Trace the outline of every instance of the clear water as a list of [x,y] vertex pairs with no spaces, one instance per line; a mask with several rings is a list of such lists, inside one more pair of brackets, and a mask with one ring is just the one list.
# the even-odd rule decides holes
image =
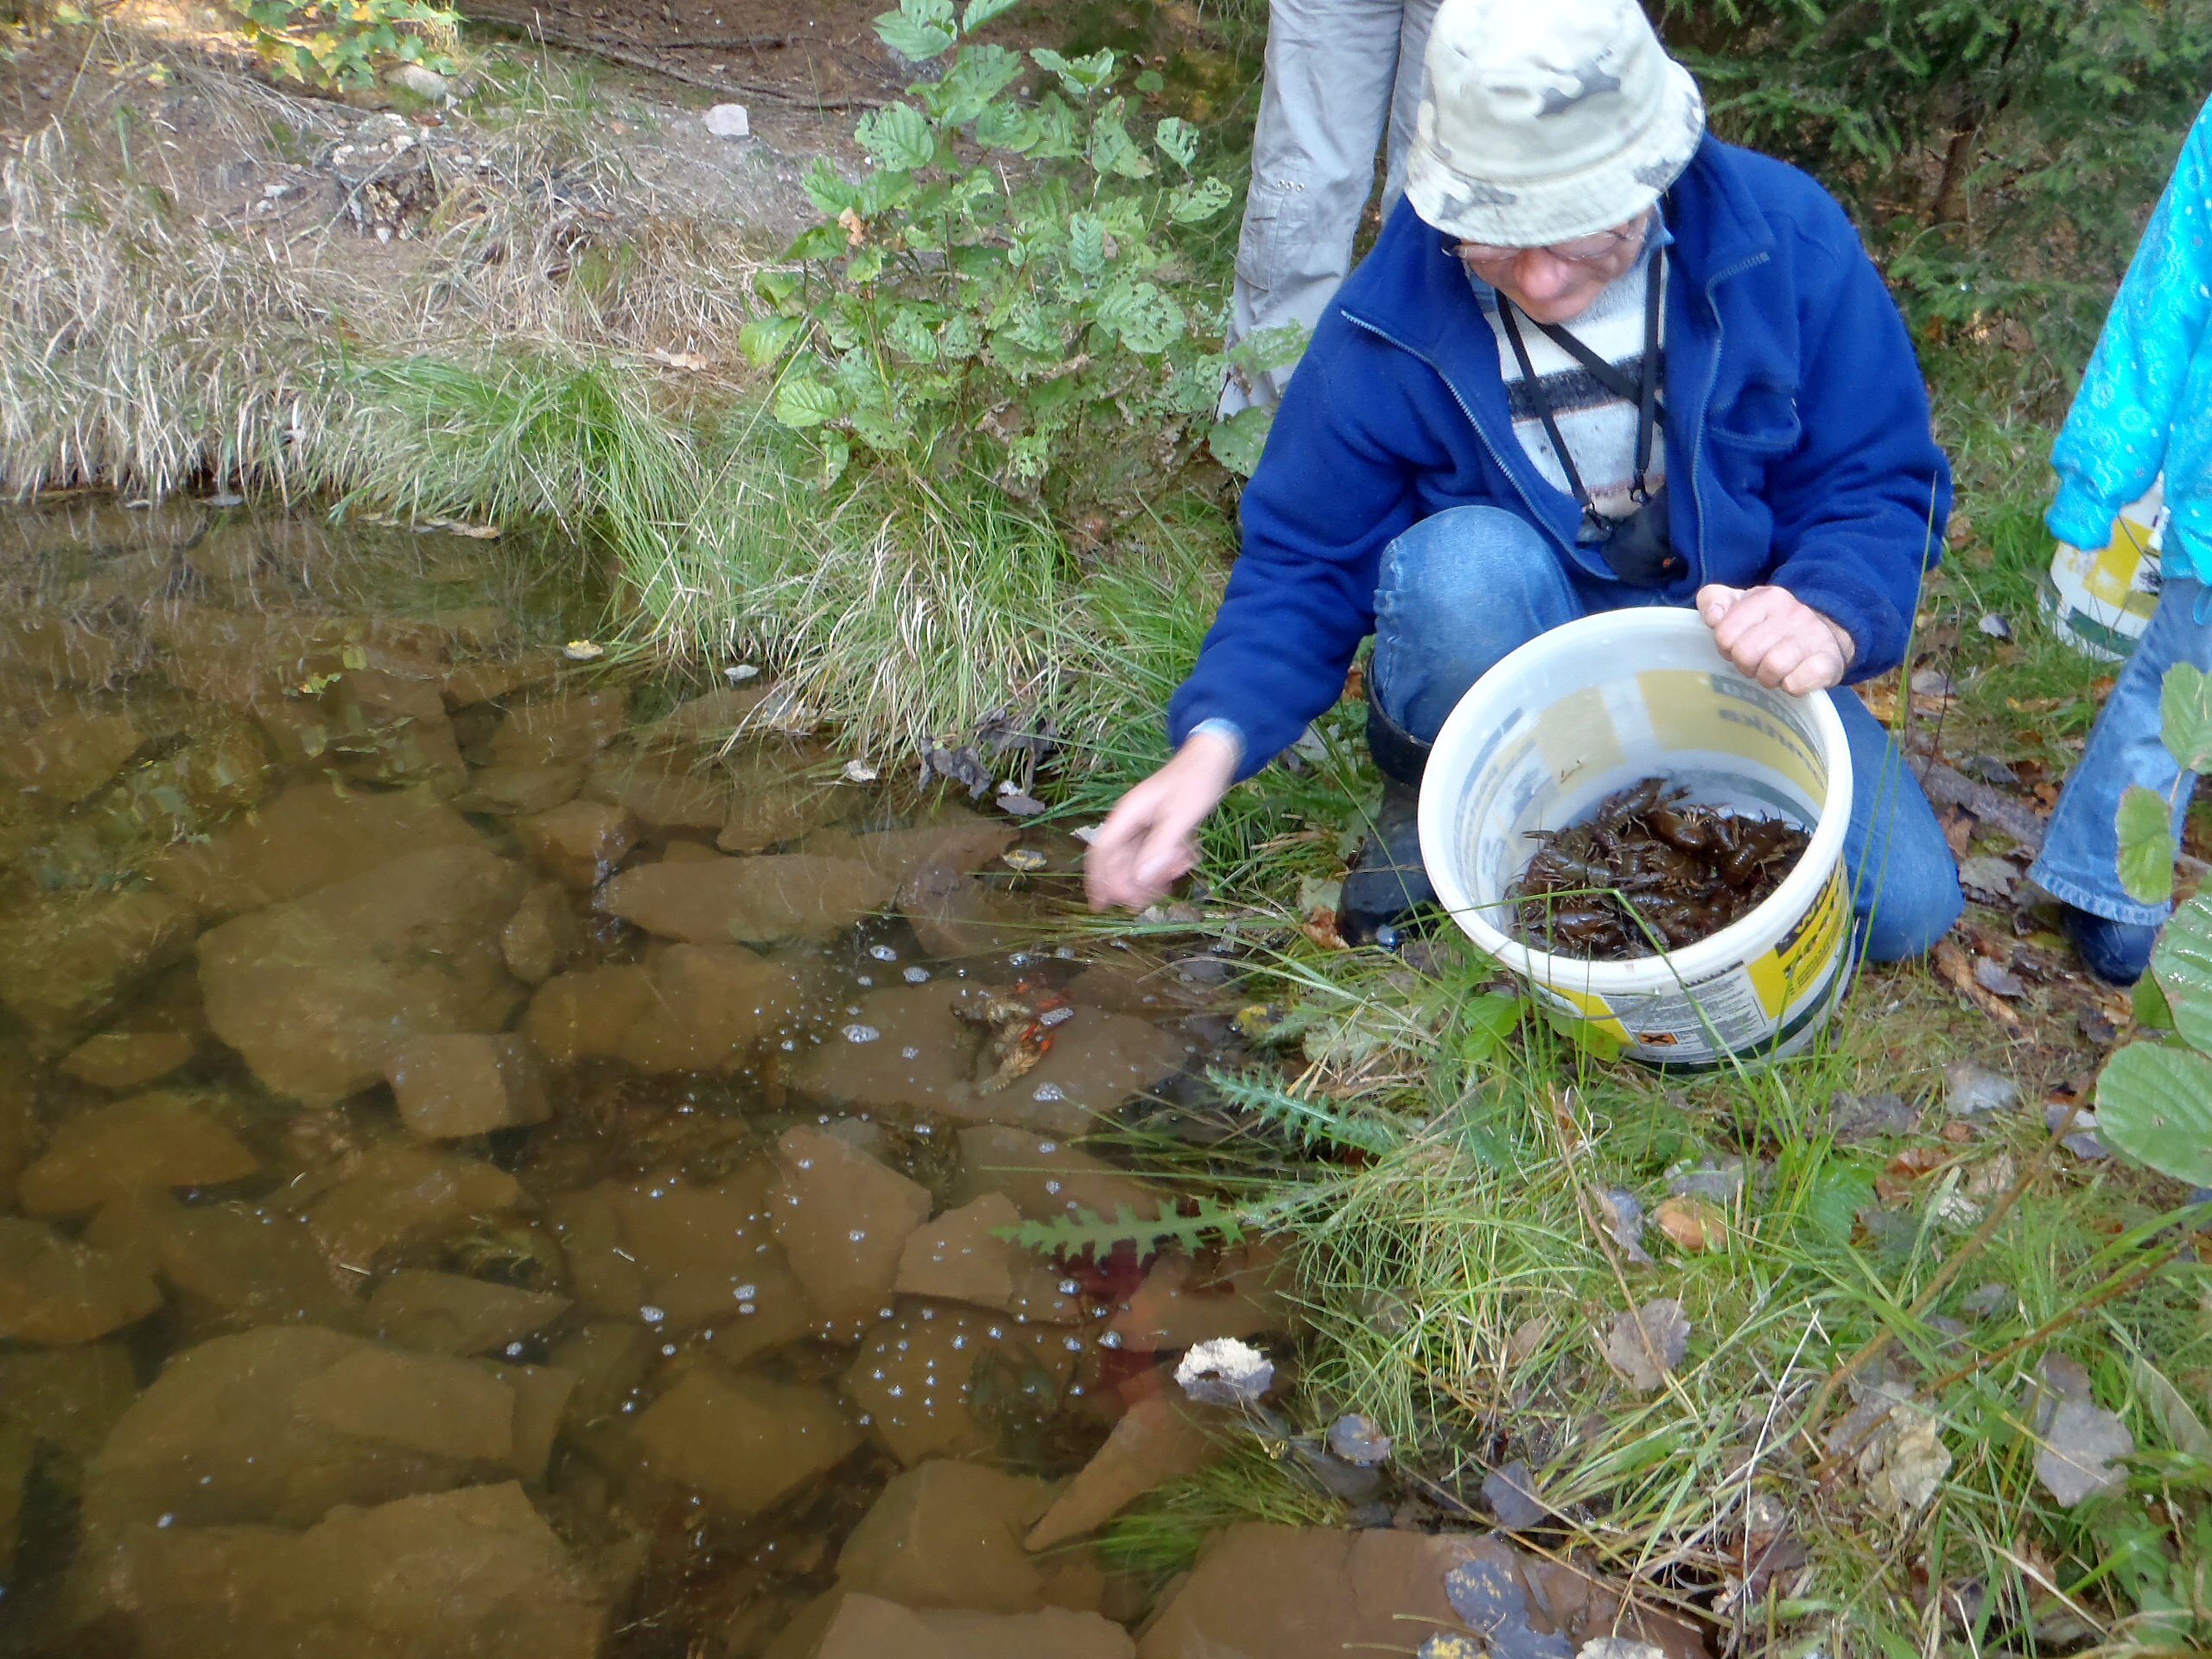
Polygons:
[[[560,653],[601,610],[571,551],[179,502],[147,510],[89,495],[0,518],[0,1651],[106,1654],[759,1654],[836,1582],[840,1546],[894,1475],[937,1457],[1001,1473],[996,1502],[1021,1522],[1095,1450],[1153,1354],[1105,1335],[1133,1281],[1008,1252],[985,1224],[1110,1204],[1135,1190],[1065,1144],[1100,1110],[1193,1062],[1191,1007],[1130,953],[1078,945],[1059,927],[1079,846],[1063,836],[838,781],[842,756],[791,735],[716,747],[761,681],[662,682]],[[1142,1601],[1082,1549],[1027,1563],[1011,1596],[1138,1617]]]

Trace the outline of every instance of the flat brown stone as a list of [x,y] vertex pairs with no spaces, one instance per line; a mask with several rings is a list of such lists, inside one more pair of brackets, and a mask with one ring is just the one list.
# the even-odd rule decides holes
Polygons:
[[419,852],[282,905],[233,918],[200,940],[200,976],[209,1022],[273,1090],[315,1103],[333,1102],[378,1083],[389,1056],[422,1036],[501,1030],[522,993],[501,961],[496,939],[526,885],[523,871],[478,843]]
[[247,817],[201,844],[179,844],[162,854],[149,868],[155,884],[213,918],[289,901],[411,855],[439,848],[483,845],[483,837],[459,814],[426,789],[380,791],[341,789],[327,780],[296,782]]
[[22,1207],[32,1215],[67,1215],[88,1212],[109,1199],[147,1190],[219,1185],[253,1175],[261,1168],[259,1159],[226,1128],[184,1096],[158,1092],[77,1112],[56,1127],[43,1156],[24,1171],[17,1189]]
[[749,1516],[767,1509],[817,1475],[835,1466],[861,1445],[859,1433],[831,1401],[817,1389],[787,1386],[755,1377],[728,1376],[709,1362],[696,1365],[638,1417],[634,1431],[648,1471],[699,1492],[735,1516]]
[[99,1032],[77,1046],[60,1063],[60,1070],[97,1087],[123,1090],[155,1081],[183,1065],[194,1057],[198,1045],[188,1033],[172,1031],[116,1031]]
[[1045,1481],[960,1461],[934,1459],[893,1478],[841,1548],[836,1569],[841,1586],[915,1608],[957,1608],[1007,1613],[1034,1611],[1046,1604],[1045,1574],[1022,1546],[1021,1536],[1050,1503],[1052,1488]]
[[1135,1650],[1126,1630],[1097,1614],[1055,1607],[1017,1614],[956,1611],[917,1611],[868,1594],[843,1596],[810,1659],[1131,1659]]
[[368,1326],[385,1339],[400,1347],[423,1352],[458,1355],[491,1352],[547,1327],[560,1318],[571,1305],[566,1297],[535,1293],[454,1274],[406,1269],[380,1282],[371,1294],[364,1314]]
[[541,870],[574,892],[588,892],[607,876],[637,842],[643,830],[639,820],[626,808],[595,800],[577,800],[515,820],[515,832],[527,854]]
[[698,944],[750,943],[798,937],[827,937],[890,901],[898,884],[861,861],[794,854],[645,866],[623,872],[601,889],[600,907],[662,938]]
[[144,1659],[423,1659],[447,1655],[478,1659],[590,1659],[600,1651],[607,1618],[603,1595],[514,1483],[402,1498],[367,1509],[340,1507],[302,1534],[259,1525],[150,1529],[131,1539],[116,1574],[118,1603],[130,1614]]
[[1211,1432],[1204,1411],[1158,1393],[1136,1402],[1116,1423],[1105,1444],[1065,1488],[1025,1538],[1027,1549],[1042,1550],[1090,1532],[1157,1486],[1194,1471],[1219,1453],[1224,1443]]
[[535,1052],[526,1039],[517,1035],[466,1033],[417,1038],[386,1057],[384,1071],[393,1090],[400,1116],[413,1135],[429,1141],[459,1139],[543,1121],[550,1113]]
[[775,1235],[819,1313],[834,1325],[861,1329],[875,1321],[889,1300],[907,1237],[928,1217],[931,1204],[928,1191],[842,1140],[809,1124],[788,1128],[779,1141],[775,1157],[782,1178],[772,1207]]
[[0,1216],[0,1336],[32,1343],[71,1344],[89,1342],[143,1317],[160,1305],[160,1293],[144,1268],[135,1261],[69,1239],[44,1223]]

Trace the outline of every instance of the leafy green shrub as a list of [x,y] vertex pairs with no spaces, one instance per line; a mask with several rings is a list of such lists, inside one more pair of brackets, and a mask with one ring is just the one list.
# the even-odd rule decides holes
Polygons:
[[2043,376],[2049,391],[2078,365],[2212,77],[2212,0],[1646,0],[1707,89],[1716,130],[1813,169],[1849,207],[1908,313],[1923,332],[2005,349],[1983,329],[2001,315],[2023,327],[2066,367],[2064,377]]
[[397,61],[415,62],[444,74],[455,67],[449,54],[460,19],[457,12],[427,0],[232,0],[250,41],[276,72],[306,83],[331,88],[373,86],[379,71]]
[[[2152,1167],[2200,1186],[2212,1186],[2212,893],[2205,893],[2182,907],[2169,920],[2152,954],[2150,986],[2138,994],[2138,1005],[2149,1020],[2170,1026],[2179,1041],[2131,1043],[2114,1053],[2098,1082],[2099,1131],[2115,1145]],[[2172,799],[2140,785],[2130,785],[2118,811],[2121,882],[2130,895],[2145,903],[2161,902],[2171,895],[2176,849],[2171,828]],[[2185,662],[2170,669],[2162,684],[2163,739],[2185,776],[2212,767],[2212,678]]]
[[[785,363],[772,408],[780,423],[817,434],[829,479],[847,466],[854,439],[877,455],[916,464],[973,461],[1015,495],[1038,494],[1055,459],[1087,437],[1169,469],[1208,435],[1227,360],[1213,346],[1220,295],[1200,289],[1173,249],[1173,229],[1219,215],[1233,199],[1228,185],[1195,172],[1197,129],[1172,116],[1144,130],[1134,97],[1116,89],[1117,58],[1106,49],[1073,59],[1044,48],[1023,54],[966,39],[1013,0],[969,0],[956,23],[952,0],[906,0],[876,21],[885,43],[916,62],[947,61],[937,79],[909,86],[911,98],[863,117],[855,134],[875,165],[858,184],[817,161],[806,186],[824,221],[801,233],[785,254],[794,268],[762,272],[754,285],[770,309],[745,329],[741,343],[757,366]],[[1026,105],[1012,91],[1033,62],[1058,84]]]

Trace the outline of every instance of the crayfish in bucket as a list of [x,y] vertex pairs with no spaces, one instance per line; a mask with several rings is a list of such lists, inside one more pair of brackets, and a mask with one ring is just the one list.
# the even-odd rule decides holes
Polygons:
[[1652,956],[1655,937],[1669,950],[1697,942],[1740,920],[1772,893],[1809,843],[1808,832],[1784,819],[1747,817],[1685,800],[1689,791],[1654,776],[1605,798],[1585,821],[1560,830],[1529,831],[1542,846],[1509,891],[1522,941],[1550,952],[1588,959],[1624,961]]

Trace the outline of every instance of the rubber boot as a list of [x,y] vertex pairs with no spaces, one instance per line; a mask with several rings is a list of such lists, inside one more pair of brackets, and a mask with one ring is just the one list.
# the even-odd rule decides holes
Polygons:
[[1423,906],[1434,904],[1436,894],[1423,867],[1418,827],[1419,787],[1431,747],[1397,726],[1380,708],[1370,686],[1367,736],[1371,753],[1386,782],[1376,820],[1344,879],[1338,919],[1339,933],[1349,944],[1378,943],[1378,936]]
[[2061,928],[2074,944],[2081,959],[2096,978],[2113,986],[2124,988],[2134,985],[2146,969],[2159,932],[2158,927],[2117,922],[2066,903],[2060,909]]

